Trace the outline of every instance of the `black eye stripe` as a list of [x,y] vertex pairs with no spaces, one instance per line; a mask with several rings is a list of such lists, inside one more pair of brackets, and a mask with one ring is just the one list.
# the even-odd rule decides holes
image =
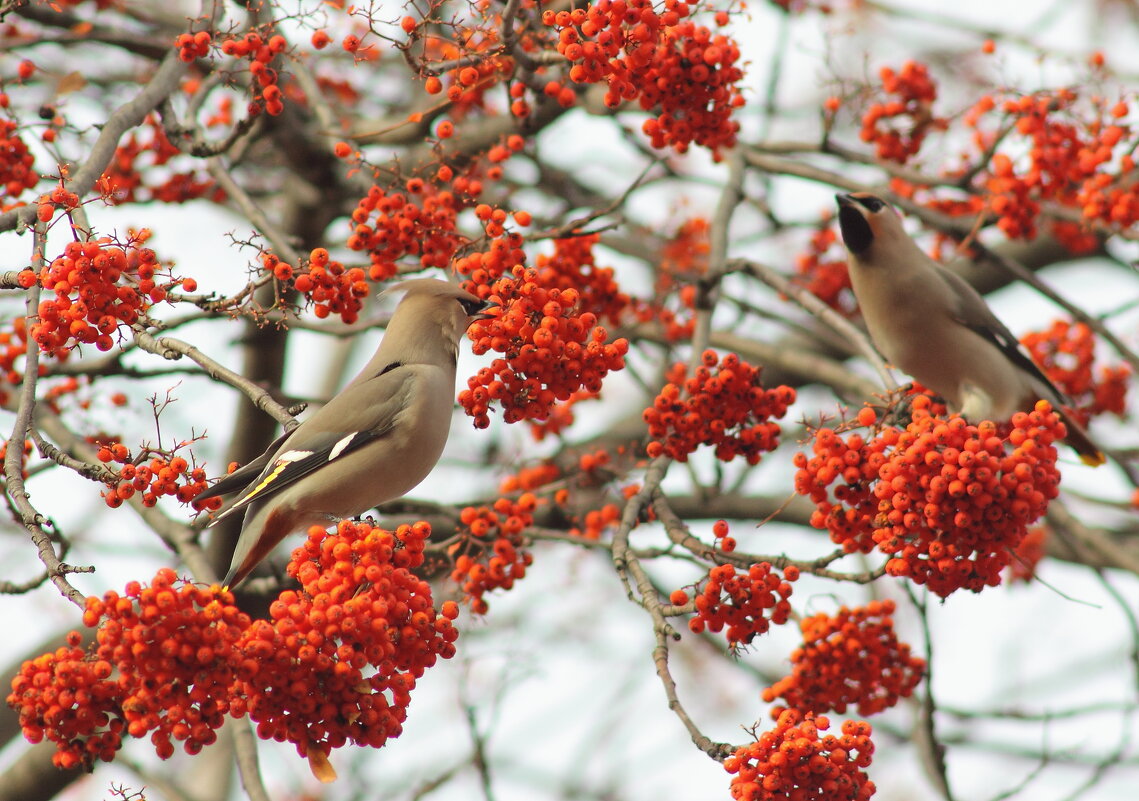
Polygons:
[[458,301],[468,315],[474,315],[483,311],[490,305],[485,301],[476,299],[471,300],[459,297]]
[[885,203],[876,197],[857,197],[856,200],[871,212],[875,213],[884,208]]

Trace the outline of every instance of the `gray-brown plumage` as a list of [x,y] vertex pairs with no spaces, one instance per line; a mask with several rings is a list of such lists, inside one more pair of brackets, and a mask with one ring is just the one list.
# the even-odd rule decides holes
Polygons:
[[362,371],[322,408],[270,447],[263,456],[217,482],[199,498],[208,498],[242,489],[237,499],[213,519],[211,526],[243,509],[246,517],[224,585],[235,586],[287,535],[314,524],[326,525],[330,519],[355,516],[377,505],[404,495],[422,481],[437,463],[447,440],[454,402],[458,342],[471,322],[488,317],[483,313],[489,304],[449,283],[430,279],[409,280],[392,288],[406,293],[395,311],[377,351]]
[[1019,410],[1030,410],[1039,398],[1050,402],[1066,423],[1068,442],[1089,465],[1103,463],[1103,455],[1064,408],[1069,402],[1019,344],[1018,340],[993,313],[979,293],[967,282],[926,255],[906,233],[898,213],[884,201],[868,193],[837,194],[840,229],[848,251],[851,282],[872,340],[887,360],[945,399],[950,409],[971,420],[1004,420]]

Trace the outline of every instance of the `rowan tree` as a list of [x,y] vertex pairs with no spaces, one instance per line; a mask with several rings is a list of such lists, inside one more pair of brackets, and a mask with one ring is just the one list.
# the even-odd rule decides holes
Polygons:
[[[17,0],[0,3],[0,344],[7,567],[0,583],[9,634],[0,798],[422,798],[435,792],[507,798],[716,797],[754,800],[999,797],[1130,798],[1135,784],[1139,463],[1134,432],[1139,184],[1134,12],[1127,3],[965,9],[918,3],[639,0],[382,3]],[[406,276],[450,279],[497,306],[467,334],[447,455],[427,483],[364,517],[298,533],[243,586],[220,588],[240,525],[206,526],[220,502],[194,499],[233,465],[247,463],[350,378],[391,314],[382,292]],[[1063,446],[1064,424],[1046,401],[1005,420],[966,420],[883,363],[862,329],[834,217],[834,192],[872,191],[896,205],[919,244],[988,295],[1102,446],[1109,462],[1094,473]]]

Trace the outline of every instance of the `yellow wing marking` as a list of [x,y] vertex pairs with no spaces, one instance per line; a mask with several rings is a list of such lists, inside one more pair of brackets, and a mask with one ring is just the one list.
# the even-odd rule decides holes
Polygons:
[[287,461],[281,461],[272,472],[246,495],[241,500],[241,502],[248,502],[267,487],[278,478],[278,476],[293,462]]

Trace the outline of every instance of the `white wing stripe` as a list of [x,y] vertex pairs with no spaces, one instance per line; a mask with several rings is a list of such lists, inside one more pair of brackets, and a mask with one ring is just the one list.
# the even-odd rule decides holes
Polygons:
[[314,452],[307,450],[289,450],[277,457],[276,464],[279,464],[283,462],[289,463],[299,461],[311,455]]
[[328,460],[330,462],[336,459],[352,442],[356,437],[358,432],[353,432],[340,440],[333,446],[329,453]]

